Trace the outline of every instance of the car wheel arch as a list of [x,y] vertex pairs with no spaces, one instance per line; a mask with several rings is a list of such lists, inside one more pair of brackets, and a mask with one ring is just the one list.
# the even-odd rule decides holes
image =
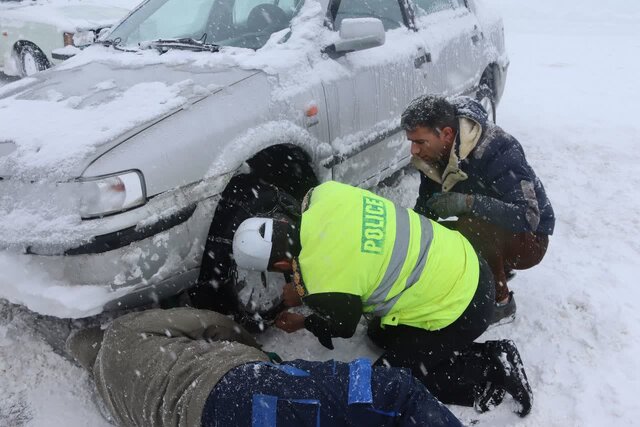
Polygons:
[[[275,142],[244,161],[237,171],[236,175],[230,179],[221,195],[221,199],[212,218],[211,225],[205,240],[205,246],[202,256],[200,276],[197,285],[188,291],[190,302],[194,307],[211,309],[240,316],[236,319],[246,326],[252,328],[256,326],[247,324],[252,317],[238,310],[238,302],[231,284],[233,264],[230,254],[230,242],[234,227],[238,226],[241,219],[249,213],[256,214],[251,206],[260,205],[260,189],[254,189],[253,183],[268,192],[273,190],[280,191],[299,202],[310,188],[318,184],[319,180],[314,170],[312,154],[294,142],[285,143]],[[248,185],[254,193],[249,195],[250,203],[242,205],[245,212],[238,215],[233,213],[234,204],[241,205],[238,200],[246,196]]]
[[261,179],[286,191],[293,196],[301,199],[311,186],[317,185],[319,181],[318,176],[314,168],[312,155],[298,145],[289,143],[290,144],[274,144],[258,152],[251,158],[246,161],[250,168],[252,173]]
[[252,128],[227,143],[220,153],[217,160],[211,166],[211,171],[218,170],[237,171],[244,164],[257,166],[255,159],[270,154],[281,152],[290,153],[296,164],[306,165],[308,173],[316,177],[318,181],[325,181],[332,171],[321,165],[323,161],[330,157],[334,151],[329,144],[319,140],[307,130],[288,120],[276,120],[267,122]]
[[30,49],[36,56],[35,60],[42,64],[43,70],[51,67],[52,65],[48,58],[41,48],[36,44],[28,40],[17,40],[13,45],[12,54],[21,73],[25,72],[23,67],[22,58],[22,52],[26,49]]
[[499,81],[497,79],[501,79],[500,67],[495,63],[491,63],[484,70],[479,81],[476,93],[476,99],[481,102],[486,110],[485,102],[490,102],[492,111],[488,111],[491,120],[495,123],[496,121],[496,111],[500,97],[498,91],[501,86]]
[[494,91],[495,97],[496,105],[498,105],[501,99],[504,89],[506,78],[506,66],[501,65],[497,62],[492,62],[484,70],[480,81],[482,82],[484,78],[485,79],[490,80],[492,89]]

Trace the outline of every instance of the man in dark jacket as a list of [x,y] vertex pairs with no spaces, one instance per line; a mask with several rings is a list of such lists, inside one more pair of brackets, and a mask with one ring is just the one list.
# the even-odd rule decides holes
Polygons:
[[553,232],[555,221],[554,213],[542,184],[527,161],[522,147],[516,139],[488,120],[486,112],[478,102],[468,97],[448,99],[428,94],[413,101],[403,113],[401,123],[411,143],[412,164],[421,172],[421,183],[415,211],[432,219],[458,217],[458,221],[445,223],[461,232],[490,265],[496,284],[496,306],[493,323],[514,320],[516,308],[515,301],[507,286],[507,281],[513,274],[513,270],[527,269],[539,264],[546,253],[549,237]]
[[252,336],[229,318],[214,312],[189,308],[178,308],[169,310],[149,310],[125,315],[117,319],[104,331],[99,328],[81,330],[67,340],[67,350],[81,365],[92,373],[97,390],[116,425],[131,427],[187,427],[240,426],[265,427],[288,426],[415,426],[461,427],[459,421],[439,402],[407,370],[375,367],[366,359],[358,359],[350,363],[297,360],[281,364],[271,363]]

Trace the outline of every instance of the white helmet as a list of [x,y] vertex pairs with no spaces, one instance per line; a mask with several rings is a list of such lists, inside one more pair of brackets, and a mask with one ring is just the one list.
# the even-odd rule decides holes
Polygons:
[[241,268],[259,271],[267,271],[271,254],[273,233],[273,218],[266,218],[256,217],[247,219],[241,223],[236,232],[233,239],[233,254],[236,264]]

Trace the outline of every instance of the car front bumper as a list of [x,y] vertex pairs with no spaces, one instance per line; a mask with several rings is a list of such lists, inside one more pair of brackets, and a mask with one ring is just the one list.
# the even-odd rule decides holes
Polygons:
[[[177,293],[193,284],[197,279],[207,237],[213,215],[228,176],[207,180],[159,195],[151,199],[142,207],[116,215],[95,220],[83,221],[82,233],[92,232],[92,236],[78,239],[75,235],[71,244],[55,243],[39,244],[31,238],[20,248],[13,240],[9,246],[0,240],[0,248],[4,253],[28,257],[28,265],[41,275],[45,275],[53,283],[62,283],[69,287],[78,289],[89,286],[103,289],[109,296],[101,300],[105,310],[130,307],[149,303]],[[78,304],[87,303],[79,299]],[[88,222],[92,227],[86,227]]]

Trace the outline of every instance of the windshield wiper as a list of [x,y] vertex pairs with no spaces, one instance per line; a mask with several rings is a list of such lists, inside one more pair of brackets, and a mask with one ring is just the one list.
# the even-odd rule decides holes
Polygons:
[[124,52],[133,52],[135,51],[131,49],[127,49],[121,46],[122,39],[119,37],[114,38],[116,39],[108,39],[96,42],[104,46],[108,47],[112,47],[116,50]]
[[116,39],[108,39],[100,41],[97,42],[105,46],[110,47],[110,46],[117,47],[121,42],[121,38],[119,37],[114,38]]
[[196,40],[192,38],[179,38],[177,39],[160,39],[152,41],[139,43],[141,48],[154,48],[163,53],[170,49],[187,50],[197,52],[209,51],[210,52],[217,52],[221,49],[219,45],[207,43],[201,40]]

